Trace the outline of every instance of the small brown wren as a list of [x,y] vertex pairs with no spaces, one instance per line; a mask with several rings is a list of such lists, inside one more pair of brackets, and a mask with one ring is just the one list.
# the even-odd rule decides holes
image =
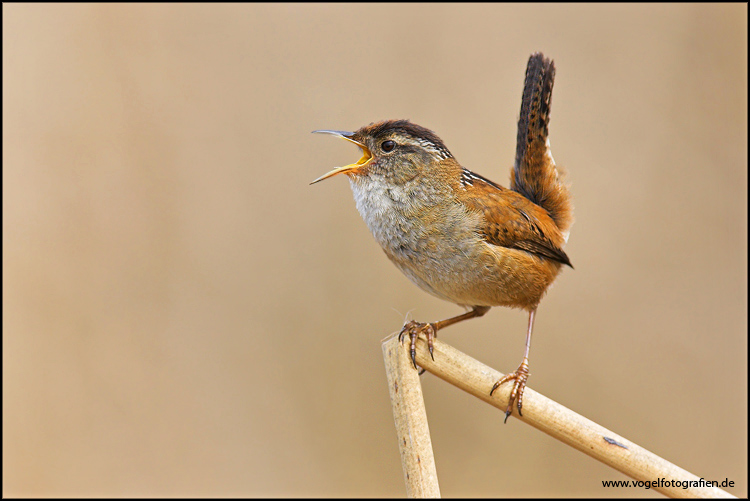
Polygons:
[[550,151],[548,130],[551,95],[555,73],[554,62],[535,52],[528,60],[518,128],[515,163],[510,172],[510,190],[461,166],[434,132],[405,120],[388,120],[365,126],[354,132],[326,130],[313,131],[336,135],[359,146],[364,154],[356,163],[335,169],[315,180],[312,184],[341,173],[348,175],[358,210],[374,236],[392,262],[414,283],[432,295],[470,309],[467,313],[433,323],[406,322],[399,335],[400,340],[407,332],[410,337],[410,354],[415,367],[416,339],[421,332],[425,334],[431,356],[433,352],[433,340],[438,330],[467,319],[482,316],[493,306],[518,307],[530,312],[524,357],[518,369],[494,383],[490,395],[504,382],[514,381],[506,413],[506,422],[515,400],[520,416],[524,389],[528,376],[528,354],[536,309],[545,292],[565,265],[572,266],[563,248],[573,221],[571,196],[567,186],[562,183]]

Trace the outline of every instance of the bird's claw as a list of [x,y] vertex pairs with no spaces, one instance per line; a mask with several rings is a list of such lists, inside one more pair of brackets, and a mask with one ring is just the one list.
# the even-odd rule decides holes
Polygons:
[[525,358],[521,364],[515,372],[506,375],[495,383],[490,393],[491,396],[497,388],[503,384],[512,380],[514,381],[509,398],[508,406],[506,410],[504,423],[506,423],[509,416],[511,415],[514,401],[516,402],[519,415],[522,416],[522,401],[524,392],[529,374],[528,369],[528,360]]
[[434,362],[434,349],[433,342],[436,337],[436,330],[433,324],[429,323],[423,323],[412,320],[406,323],[402,328],[398,336],[399,342],[403,342],[404,335],[408,333],[410,340],[410,356],[414,366],[418,370],[420,375],[424,373],[425,369],[417,367],[416,360],[416,341],[420,333],[424,333],[427,340],[428,348],[431,357]]

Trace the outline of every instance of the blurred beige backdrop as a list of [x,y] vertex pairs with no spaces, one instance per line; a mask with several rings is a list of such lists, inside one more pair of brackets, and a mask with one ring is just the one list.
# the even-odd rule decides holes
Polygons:
[[[531,387],[706,479],[735,481],[734,495],[747,496],[747,5],[5,5],[3,13],[3,496],[403,496],[405,492],[379,341],[399,328],[407,313],[418,320],[438,320],[462,311],[417,289],[387,260],[361,221],[344,178],[308,186],[321,173],[360,157],[354,146],[309,132],[323,127],[350,130],[382,118],[407,118],[435,130],[464,165],[507,186],[526,61],[530,53],[540,49],[558,65],[550,126],[554,157],[569,170],[577,213],[567,250],[576,270],[565,270],[540,306],[531,354]],[[602,489],[601,481],[626,477],[512,418],[504,427],[502,413],[427,374],[422,377],[443,496],[655,496],[644,489]],[[515,369],[522,355],[526,314],[496,307],[486,316],[440,333],[441,339],[503,372]]]

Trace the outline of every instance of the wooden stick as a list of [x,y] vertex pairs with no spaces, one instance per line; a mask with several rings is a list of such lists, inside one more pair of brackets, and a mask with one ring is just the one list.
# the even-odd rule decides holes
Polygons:
[[[710,498],[735,496],[717,487],[707,486],[705,481],[611,431],[593,422],[527,387],[523,399],[523,416],[519,417],[515,407],[512,416],[579,450],[636,480],[652,483],[651,488],[670,497],[693,497]],[[503,385],[490,397],[492,385],[504,375],[439,340],[434,341],[434,362],[430,357],[425,340],[420,336],[417,345],[417,363],[426,370],[457,387],[498,408],[504,412],[508,403],[509,385]],[[393,346],[394,338],[384,340],[384,346]],[[406,346],[399,349],[405,358],[408,350]],[[691,483],[687,488],[682,488],[686,481]],[[415,373],[413,366],[409,365],[408,369]],[[497,423],[502,424],[500,417]]]
[[419,376],[405,350],[401,348],[396,336],[382,342],[382,346],[391,399],[408,498],[439,498],[440,494],[431,441]]

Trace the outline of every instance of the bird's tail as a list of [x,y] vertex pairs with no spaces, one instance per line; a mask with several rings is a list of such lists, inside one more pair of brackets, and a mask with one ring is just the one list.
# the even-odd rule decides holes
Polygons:
[[537,52],[530,56],[527,67],[518,128],[516,157],[514,166],[511,170],[511,188],[546,210],[566,238],[573,221],[572,199],[568,187],[561,180],[550,151],[548,136],[548,128],[551,97],[555,74],[554,62],[544,58],[542,53]]

